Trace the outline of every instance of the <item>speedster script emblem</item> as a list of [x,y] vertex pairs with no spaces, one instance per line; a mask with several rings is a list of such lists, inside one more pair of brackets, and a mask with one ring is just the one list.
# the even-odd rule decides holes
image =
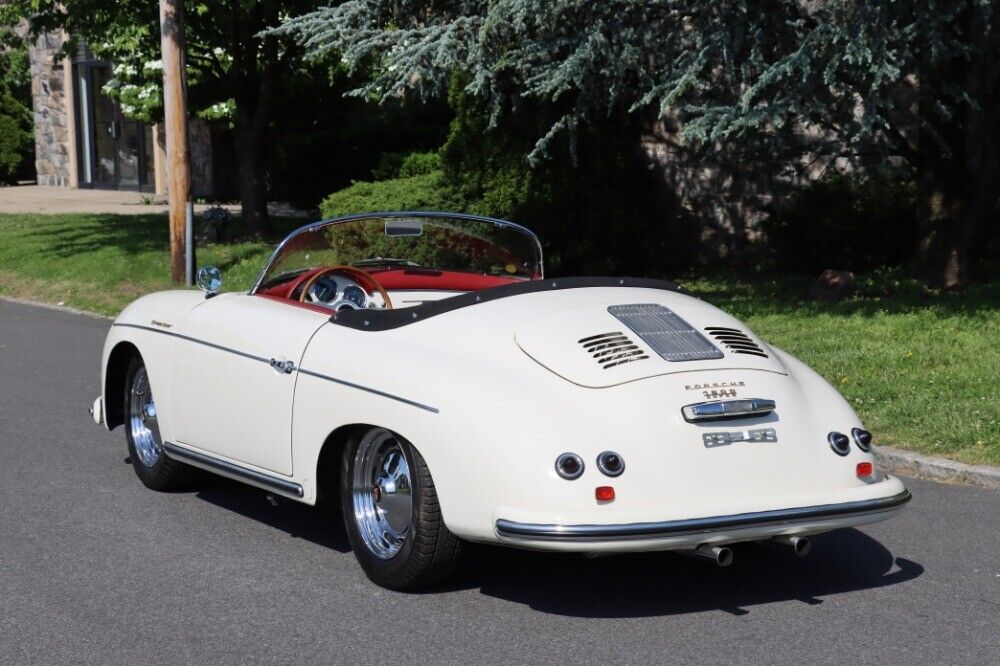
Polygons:
[[775,429],[771,428],[757,429],[729,432],[707,433],[703,435],[703,443],[706,448],[711,448],[728,445],[737,442],[747,441],[750,442],[777,442]]

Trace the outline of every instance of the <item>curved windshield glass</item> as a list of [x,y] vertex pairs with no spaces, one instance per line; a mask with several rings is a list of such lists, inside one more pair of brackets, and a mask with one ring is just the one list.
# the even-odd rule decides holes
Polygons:
[[471,273],[516,279],[542,278],[542,257],[538,240],[530,231],[512,223],[480,217],[418,214],[352,218],[313,224],[292,234],[282,243],[266,268],[254,290],[267,288],[319,267],[351,266],[371,272],[404,268]]

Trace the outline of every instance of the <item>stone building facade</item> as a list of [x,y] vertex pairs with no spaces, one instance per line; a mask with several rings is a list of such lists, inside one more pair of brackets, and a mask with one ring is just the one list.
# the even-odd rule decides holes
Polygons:
[[[123,117],[116,103],[101,92],[101,85],[111,77],[111,63],[96,60],[85,47],[72,57],[60,57],[66,38],[62,33],[44,33],[29,45],[36,152],[36,171],[38,185],[77,188],[98,188],[145,191],[163,194],[167,193],[167,180],[164,168],[166,161],[163,134],[157,125],[149,125]],[[192,120],[189,131],[193,195],[210,199],[213,195],[213,169],[212,132],[203,120]]]
[[71,163],[75,158],[70,132],[71,120],[67,111],[66,85],[68,77],[64,65],[56,63],[56,56],[64,41],[60,34],[42,34],[29,49],[32,84],[33,112],[35,134],[37,183],[43,186],[76,187],[75,169]]

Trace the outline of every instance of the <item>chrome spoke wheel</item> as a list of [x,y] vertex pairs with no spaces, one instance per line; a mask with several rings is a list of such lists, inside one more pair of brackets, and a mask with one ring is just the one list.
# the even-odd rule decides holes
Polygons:
[[146,467],[152,467],[162,458],[162,450],[157,420],[157,413],[147,374],[144,366],[140,366],[135,373],[129,392],[128,405],[129,415],[128,426],[133,446],[141,464]]
[[359,444],[354,458],[351,484],[354,518],[359,532],[367,548],[377,557],[384,560],[392,559],[403,547],[412,519],[412,490],[410,466],[401,444],[393,433],[382,429],[374,429],[366,434]]

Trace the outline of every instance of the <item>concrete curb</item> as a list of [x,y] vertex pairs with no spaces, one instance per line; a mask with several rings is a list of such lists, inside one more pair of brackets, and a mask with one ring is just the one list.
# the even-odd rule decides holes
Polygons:
[[4,301],[48,309],[68,313],[85,316],[101,320],[112,321],[114,317],[103,315],[96,313],[67,306],[36,301],[3,295],[0,295],[0,301]]
[[968,484],[1000,492],[1000,468],[986,465],[971,465],[947,459],[923,455],[889,447],[876,447],[874,452],[878,465],[886,471],[903,476],[910,476],[942,482]]

